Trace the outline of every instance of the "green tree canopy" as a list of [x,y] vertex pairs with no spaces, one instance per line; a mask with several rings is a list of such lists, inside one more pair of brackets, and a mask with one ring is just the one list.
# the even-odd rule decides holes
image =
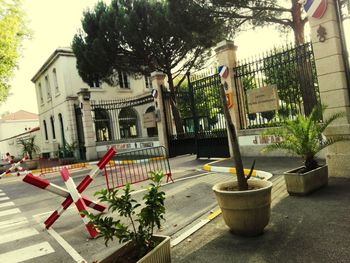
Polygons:
[[20,53],[23,39],[29,35],[29,32],[25,25],[25,18],[24,13],[22,9],[22,5],[21,0],[0,0],[0,103],[6,100],[9,93],[10,86],[9,82],[17,65],[17,63]]
[[85,82],[89,83],[91,79],[96,77],[110,84],[116,84],[115,72],[121,70],[131,73],[148,74],[153,71],[159,71],[165,73],[172,80],[178,75],[200,65],[204,60],[208,49],[216,44],[223,36],[220,23],[207,11],[202,9],[192,1],[176,0],[153,1],[141,0],[113,0],[110,5],[100,2],[91,10],[85,11],[81,22],[83,30],[74,36],[72,47],[77,59],[77,67],[80,75]]
[[295,40],[296,44],[304,43],[304,26],[308,20],[304,12],[302,11],[303,7],[299,0],[220,0],[195,0],[208,10],[210,10],[217,16],[226,20],[235,30],[245,23],[254,27],[257,26],[276,25],[283,31],[289,30],[293,29]]
[[[83,31],[74,36],[72,48],[77,58],[77,68],[82,79],[88,83],[97,78],[110,84],[118,83],[117,74],[119,70],[131,73],[146,75],[153,71],[160,71],[167,75],[170,90],[173,94],[175,90],[173,79],[180,74],[183,76],[192,69],[200,67],[209,55],[210,48],[223,38],[223,28],[219,20],[213,16],[209,10],[203,9],[193,1],[179,0],[112,0],[110,5],[100,2],[91,10],[84,12],[82,23]],[[172,107],[175,120],[179,117],[174,110],[174,104]],[[177,125],[177,131],[181,130],[181,125]]]

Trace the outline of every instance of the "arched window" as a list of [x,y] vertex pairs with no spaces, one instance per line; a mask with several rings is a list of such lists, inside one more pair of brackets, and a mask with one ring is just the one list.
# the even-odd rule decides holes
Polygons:
[[59,88],[58,84],[57,75],[56,68],[54,68],[52,72],[53,73],[53,77],[54,83],[55,94],[58,94],[59,92]]
[[61,140],[63,141],[61,141],[63,148],[65,145],[65,138],[64,131],[63,118],[61,113],[59,113],[58,116],[59,122],[60,124],[61,138],[62,136]]
[[52,135],[54,140],[56,139],[55,131],[54,120],[53,116],[51,116],[50,119],[52,131]]
[[48,138],[47,125],[45,119],[43,122],[44,127],[45,139],[47,142]]
[[154,137],[158,136],[158,132],[157,125],[155,121],[155,108],[153,105],[146,110],[146,115],[145,113],[144,118],[147,118],[147,122],[145,121],[144,120],[145,127],[147,130],[147,136],[150,137]]
[[131,108],[124,108],[120,111],[119,116],[119,125],[121,138],[133,138],[138,137],[138,119],[137,114],[135,110]]
[[111,137],[111,133],[110,120],[108,112],[104,109],[99,108],[95,109],[95,125],[96,137],[96,141],[108,141],[112,139]]

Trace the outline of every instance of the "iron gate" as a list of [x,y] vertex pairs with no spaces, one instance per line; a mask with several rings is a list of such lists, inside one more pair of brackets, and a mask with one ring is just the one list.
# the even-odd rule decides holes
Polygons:
[[[216,74],[191,82],[188,77],[188,87],[180,87],[173,95],[171,92],[163,90],[163,100],[167,126],[168,137],[169,153],[170,157],[185,154],[196,154],[198,158],[225,157],[229,157],[229,148],[226,127],[220,95],[220,90],[221,80],[219,74]],[[179,121],[174,118],[174,110],[178,112],[181,117]],[[183,128],[179,133],[179,126]],[[180,124],[175,122],[180,121]]]
[[[263,56],[252,61],[245,61],[233,69],[237,97],[237,101],[240,125],[240,129],[249,129],[276,126],[286,118],[294,118],[298,114],[302,114],[309,115],[312,109],[320,100],[316,69],[312,45],[311,43],[306,43],[298,46],[288,46],[279,50],[275,49],[267,53]],[[264,111],[262,107],[260,112],[252,111],[249,102],[248,93],[257,91],[261,88],[277,89],[278,98],[278,110],[270,110]]]

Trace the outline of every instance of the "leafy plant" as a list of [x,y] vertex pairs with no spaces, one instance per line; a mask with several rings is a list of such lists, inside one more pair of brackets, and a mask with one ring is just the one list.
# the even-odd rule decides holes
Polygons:
[[109,192],[107,188],[95,193],[100,201],[108,203],[108,209],[111,213],[118,212],[118,218],[123,217],[127,219],[131,223],[128,225],[124,223],[119,219],[114,219],[113,217],[102,214],[94,215],[86,211],[83,213],[88,216],[99,231],[99,237],[104,237],[106,247],[109,241],[111,241],[115,238],[119,239],[119,243],[130,241],[137,252],[138,259],[143,256],[157,245],[156,241],[152,237],[156,226],[159,230],[161,226],[161,221],[164,220],[165,206],[164,207],[165,193],[160,191],[161,181],[164,176],[163,171],[157,171],[153,172],[150,172],[150,178],[152,181],[148,190],[143,197],[144,205],[138,212],[137,210],[142,205],[131,197],[130,183],[124,187],[124,191],[122,195],[118,196],[119,190],[115,189]]
[[310,115],[306,116],[298,114],[296,118],[292,120],[286,119],[281,123],[281,127],[271,128],[262,133],[265,135],[274,135],[280,137],[282,141],[267,145],[264,149],[265,152],[274,150],[283,149],[296,154],[304,159],[305,172],[312,170],[320,166],[314,156],[323,149],[339,141],[344,141],[349,139],[341,136],[325,138],[321,135],[332,122],[341,117],[344,116],[344,113],[336,113],[330,116],[327,120],[320,122],[326,106],[317,105],[319,106],[314,107]]
[[18,144],[20,145],[23,156],[24,155],[28,154],[29,155],[29,159],[33,159],[33,153],[36,153],[40,151],[40,148],[36,145],[35,140],[35,136],[31,136],[28,138],[19,138],[18,140]]
[[78,147],[78,143],[75,141],[71,143],[66,142],[64,146],[65,147],[60,148],[59,152],[59,156],[62,157],[74,157],[74,154],[76,150]]

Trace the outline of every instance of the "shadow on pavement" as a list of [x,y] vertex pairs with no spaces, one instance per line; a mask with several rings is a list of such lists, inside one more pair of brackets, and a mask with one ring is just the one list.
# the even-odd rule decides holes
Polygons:
[[288,196],[274,206],[272,210],[270,223],[263,235],[252,238],[243,238],[232,235],[224,223],[221,216],[215,219],[191,236],[189,240],[184,241],[172,249],[172,262],[280,262],[349,262],[350,256],[350,178],[330,178],[328,186],[306,197],[294,197]]

